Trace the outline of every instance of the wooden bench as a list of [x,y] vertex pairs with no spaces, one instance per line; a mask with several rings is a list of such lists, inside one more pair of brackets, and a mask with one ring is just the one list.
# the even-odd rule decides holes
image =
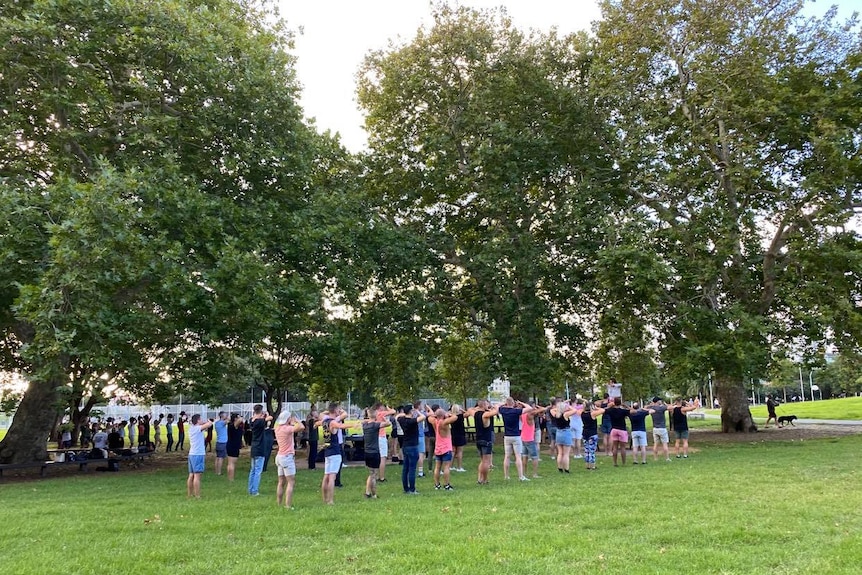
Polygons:
[[9,464],[0,464],[0,477],[2,477],[4,470],[29,469],[32,468],[40,468],[40,475],[44,477],[47,467],[53,464],[53,461],[45,461],[43,462],[33,462]]
[[689,419],[696,419],[705,420],[705,413],[694,412],[690,412],[687,414]]

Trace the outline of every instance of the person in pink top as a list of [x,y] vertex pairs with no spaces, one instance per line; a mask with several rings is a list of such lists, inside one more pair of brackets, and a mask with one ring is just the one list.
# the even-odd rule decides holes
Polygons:
[[[435,484],[435,489],[444,489],[451,492],[454,488],[450,485],[450,469],[453,456],[453,446],[451,432],[451,424],[457,420],[457,416],[447,412],[442,409],[437,409],[433,415],[428,416],[429,421],[434,427],[436,434],[436,440],[434,452],[435,458],[434,478]],[[440,479],[441,471],[442,470],[444,484],[441,485]]]
[[295,482],[296,467],[294,458],[295,452],[295,443],[294,438],[295,434],[304,430],[303,422],[286,411],[281,413],[276,421],[275,436],[278,446],[278,451],[276,459],[278,477],[277,494],[277,503],[280,507],[283,503],[286,509],[293,509],[292,501]]
[[521,414],[521,431],[520,436],[522,444],[522,468],[525,476],[527,472],[527,464],[528,458],[532,460],[533,464],[533,478],[539,478],[538,472],[539,456],[538,443],[536,440],[536,417],[544,412],[549,408],[534,405],[532,412]]

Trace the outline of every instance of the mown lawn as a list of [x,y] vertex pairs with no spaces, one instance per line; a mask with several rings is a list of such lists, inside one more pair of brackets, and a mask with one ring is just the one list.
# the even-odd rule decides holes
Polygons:
[[385,573],[510,574],[580,572],[616,574],[678,574],[682,573],[751,574],[858,573],[862,552],[862,497],[859,468],[862,436],[810,441],[697,445],[696,432],[693,446],[701,448],[688,459],[615,468],[607,457],[599,457],[599,470],[589,474],[575,461],[572,475],[559,475],[547,454],[540,465],[543,478],[526,483],[502,481],[502,454],[496,454],[491,486],[475,485],[476,458],[469,449],[468,473],[453,474],[455,492],[433,491],[431,479],[418,479],[421,496],[403,496],[398,480],[399,466],[391,466],[379,500],[363,498],[364,468],[347,468],[333,508],[321,504],[318,491],[322,471],[300,470],[294,512],[276,508],[274,467],[264,477],[260,497],[252,498],[244,492],[248,457],[235,484],[213,475],[209,459],[202,500],[186,500],[183,466],[153,472],[125,470],[118,474],[89,473],[18,483],[0,479],[0,519],[4,526],[0,547],[4,574],[151,573]]
[[[787,403],[778,404],[776,411],[777,415],[795,415],[800,418],[805,419],[858,420],[862,420],[862,397],[848,397],[848,398]],[[751,408],[752,415],[761,423],[767,419],[767,409],[765,405],[758,405]],[[705,410],[711,414],[720,414],[720,410]]]

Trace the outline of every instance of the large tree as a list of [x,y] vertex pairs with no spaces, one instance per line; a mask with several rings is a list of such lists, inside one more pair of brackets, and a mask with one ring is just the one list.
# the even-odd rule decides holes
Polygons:
[[[436,309],[430,312],[435,321],[447,317],[483,329],[492,343],[496,370],[510,379],[514,392],[528,392],[548,383],[554,369],[550,348],[577,350],[585,343],[576,314],[585,312],[581,289],[593,248],[600,239],[599,226],[608,201],[607,184],[614,175],[606,144],[608,138],[584,88],[587,65],[586,37],[520,32],[503,13],[436,6],[432,27],[419,30],[411,42],[368,55],[360,74],[359,103],[367,111],[366,126],[369,132],[369,187],[382,218],[416,240],[424,254],[409,264],[414,292]],[[388,292],[389,284],[377,283],[373,294]],[[402,293],[409,287],[397,284]]]
[[0,240],[0,320],[6,365],[24,370],[30,382],[8,434],[0,445],[0,462],[44,459],[47,433],[61,403],[59,389],[71,386],[73,378],[111,374],[120,384],[142,396],[164,394],[186,382],[222,376],[233,356],[230,350],[257,318],[244,303],[258,296],[253,280],[266,272],[265,254],[276,227],[282,239],[307,223],[290,215],[304,210],[313,149],[310,132],[302,122],[287,35],[251,2],[207,1],[62,0],[6,3],[0,9]]
[[642,304],[632,309],[639,317],[622,325],[638,325],[651,337],[657,337],[667,374],[684,381],[714,371],[724,430],[755,430],[743,385],[746,379],[763,375],[772,351],[812,341],[836,341],[853,350],[862,342],[862,242],[850,223],[862,208],[860,133],[862,87],[860,37],[857,23],[839,24],[831,17],[806,20],[799,14],[804,2],[796,0],[614,0],[601,2],[604,19],[596,25],[596,59],[593,67],[594,85],[619,137],[619,162],[628,179],[632,202],[616,216],[624,241],[606,246],[603,260],[621,262],[613,255],[628,252],[636,265],[616,265],[620,281],[608,292],[620,297],[623,291],[643,293]]

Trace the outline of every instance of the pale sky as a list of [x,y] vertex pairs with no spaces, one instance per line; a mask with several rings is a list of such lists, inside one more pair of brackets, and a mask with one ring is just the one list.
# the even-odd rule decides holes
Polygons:
[[[430,25],[431,3],[427,0],[279,0],[281,15],[292,30],[302,27],[303,33],[296,37],[297,74],[303,87],[301,102],[307,116],[315,118],[320,132],[328,129],[341,134],[343,144],[351,151],[358,151],[365,146],[366,136],[362,127],[363,119],[355,100],[355,74],[368,51],[385,48],[390,40],[409,41],[421,25]],[[600,14],[595,0],[472,0],[461,4],[477,8],[505,6],[516,27],[547,30],[554,26],[564,33],[588,28]]]
[[[353,152],[363,149],[366,141],[362,116],[358,109],[355,96],[355,76],[362,60],[369,51],[385,48],[390,40],[409,41],[420,26],[430,24],[431,4],[429,0],[278,0],[282,16],[292,30],[303,29],[296,39],[297,73],[303,88],[301,100],[306,116],[314,118],[319,129],[340,133],[344,145]],[[517,27],[547,30],[555,26],[563,33],[587,29],[600,15],[596,0],[464,0],[460,4],[480,8],[505,7]],[[848,16],[854,11],[862,11],[862,0],[819,0],[808,8],[812,14],[822,14],[832,4],[840,5],[840,16]]]

